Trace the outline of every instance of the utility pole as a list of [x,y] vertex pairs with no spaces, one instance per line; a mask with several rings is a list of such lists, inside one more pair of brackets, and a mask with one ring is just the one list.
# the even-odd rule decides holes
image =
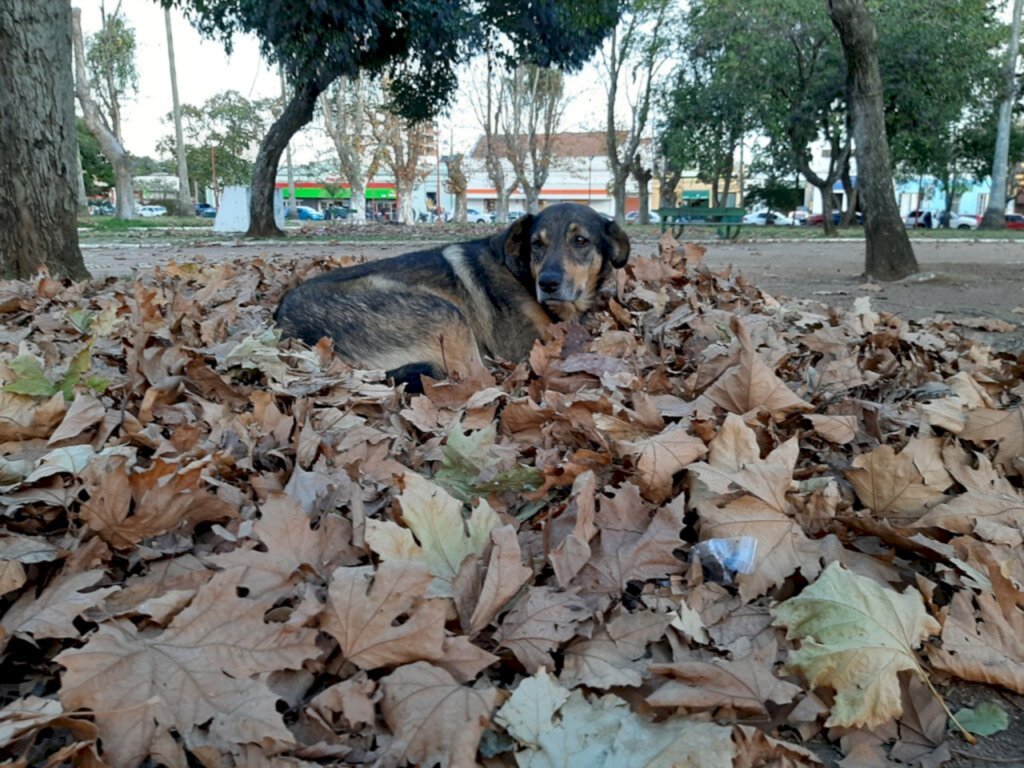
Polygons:
[[188,174],[177,82],[170,10],[165,8],[165,21],[171,84],[173,116],[175,127],[178,180],[178,194],[179,216],[194,215],[195,211],[191,200],[188,179]]

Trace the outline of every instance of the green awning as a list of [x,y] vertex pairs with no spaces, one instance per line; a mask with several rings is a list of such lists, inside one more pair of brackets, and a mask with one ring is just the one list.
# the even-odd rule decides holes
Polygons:
[[[333,197],[324,189],[320,187],[297,187],[295,191],[295,199],[328,199],[347,200],[351,198],[351,190],[346,187],[339,189]],[[365,199],[370,200],[396,200],[396,194],[394,188],[370,188],[365,190]],[[283,198],[287,201],[290,197],[288,187],[281,188]]]
[[682,196],[684,200],[708,200],[711,194],[707,191],[693,190],[688,191],[684,191]]

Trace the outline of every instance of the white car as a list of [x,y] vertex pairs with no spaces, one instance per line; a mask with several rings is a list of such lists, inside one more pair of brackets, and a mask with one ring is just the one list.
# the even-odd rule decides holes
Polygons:
[[978,228],[981,218],[979,215],[961,213],[953,217],[951,221],[951,228],[961,230],[973,230]]
[[781,212],[771,210],[745,214],[741,223],[759,226],[774,225],[793,226],[795,223],[794,219]]
[[[638,223],[639,219],[639,211],[631,211],[625,215],[625,221],[630,224]],[[660,216],[654,211],[648,211],[648,223],[657,224],[661,222]]]
[[143,205],[138,208],[138,215],[142,217],[154,217],[167,215],[167,210],[164,206],[158,205]]
[[[466,215],[466,221],[470,223],[494,223],[495,214],[492,212],[483,212],[474,208],[467,208]],[[454,216],[454,211],[447,211],[444,215],[444,220],[449,222],[453,220]]]

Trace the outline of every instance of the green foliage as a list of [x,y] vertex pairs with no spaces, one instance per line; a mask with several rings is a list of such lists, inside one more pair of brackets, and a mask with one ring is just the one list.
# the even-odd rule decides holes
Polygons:
[[596,0],[585,5],[561,0],[488,0],[478,3],[461,0],[409,0],[405,2],[364,3],[353,0],[310,3],[305,0],[159,0],[164,7],[179,6],[201,33],[221,39],[229,50],[234,34],[247,33],[257,36],[264,56],[284,69],[289,82],[314,84],[319,92],[340,75],[354,76],[361,71],[385,75],[396,112],[415,121],[435,115],[457,89],[456,68],[485,47],[502,40],[499,54],[511,60],[527,60],[543,66],[580,67],[617,21],[619,3],[615,0]]
[[113,167],[103,154],[96,139],[89,130],[81,118],[76,118],[76,132],[87,196],[92,196],[103,193],[108,188],[114,186],[115,182]]
[[91,84],[95,94],[106,107],[109,115],[117,111],[121,98],[138,92],[138,77],[135,64],[136,42],[134,30],[119,13],[104,16],[101,30],[88,38],[86,42],[86,59],[91,75]]
[[[181,107],[182,125],[190,177],[204,188],[212,184],[213,166],[215,162],[218,184],[249,184],[252,173],[252,155],[265,132],[275,99],[249,100],[236,91],[228,90],[215,95],[199,106],[186,104]],[[158,149],[168,156],[175,156],[175,136],[171,133],[158,143]],[[164,121],[173,127],[173,115],[169,113]],[[211,147],[215,155],[211,159]]]
[[466,502],[494,493],[530,491],[540,487],[544,476],[537,469],[502,460],[500,448],[496,446],[496,427],[492,424],[470,435],[462,432],[460,424],[456,423],[449,434],[443,450],[443,465],[434,478],[456,497]]
[[25,395],[43,397],[51,397],[60,391],[68,402],[74,398],[74,388],[81,384],[97,392],[104,392],[110,382],[100,377],[85,377],[91,365],[92,341],[72,358],[65,373],[53,382],[47,377],[40,361],[32,355],[22,354],[7,364],[15,375],[13,379],[4,385],[4,391]]
[[1005,710],[993,701],[985,701],[972,708],[964,708],[955,713],[956,720],[964,729],[978,736],[989,736],[1007,729],[1009,725],[1009,717]]

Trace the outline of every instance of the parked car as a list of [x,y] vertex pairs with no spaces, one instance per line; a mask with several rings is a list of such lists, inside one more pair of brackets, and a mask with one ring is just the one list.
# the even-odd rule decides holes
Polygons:
[[483,212],[473,208],[467,208],[467,221],[474,223],[494,223],[494,212]]
[[103,202],[90,208],[91,215],[103,215],[107,216],[114,215],[116,209],[114,205],[109,202]]
[[[824,219],[824,213],[815,213],[807,216],[804,223],[808,226],[822,226]],[[834,209],[832,215],[833,224],[838,226],[842,219],[842,212]],[[860,211],[856,211],[854,215],[854,223],[858,225],[863,225],[863,215]]]
[[750,213],[743,216],[742,221],[745,224],[750,224],[758,226],[770,226],[779,225],[792,226],[795,222],[785,214],[777,211],[769,210],[755,213]]
[[[625,222],[631,224],[639,222],[639,211],[631,211],[625,215]],[[661,222],[660,216],[654,211],[648,211],[648,223],[657,224]]]
[[208,218],[215,218],[217,211],[215,207],[207,203],[195,203],[195,212],[197,216]]
[[938,228],[940,219],[938,211],[922,210],[914,210],[904,217],[904,223],[907,227],[920,228]]
[[1005,221],[1008,229],[1019,230],[1024,229],[1024,215],[1020,214],[1012,213],[1005,215]]
[[167,210],[164,206],[158,205],[143,205],[138,208],[137,212],[140,217],[154,217],[167,215]]
[[[298,220],[312,220],[317,221],[324,220],[325,217],[324,213],[309,206],[300,205],[294,207]],[[291,207],[285,208],[285,218],[291,218]]]
[[953,217],[951,224],[952,228],[960,230],[970,230],[977,229],[981,220],[981,216],[973,214],[958,214]]
[[351,208],[340,205],[331,205],[324,212],[326,219],[331,220],[346,220],[351,217],[353,212]]

